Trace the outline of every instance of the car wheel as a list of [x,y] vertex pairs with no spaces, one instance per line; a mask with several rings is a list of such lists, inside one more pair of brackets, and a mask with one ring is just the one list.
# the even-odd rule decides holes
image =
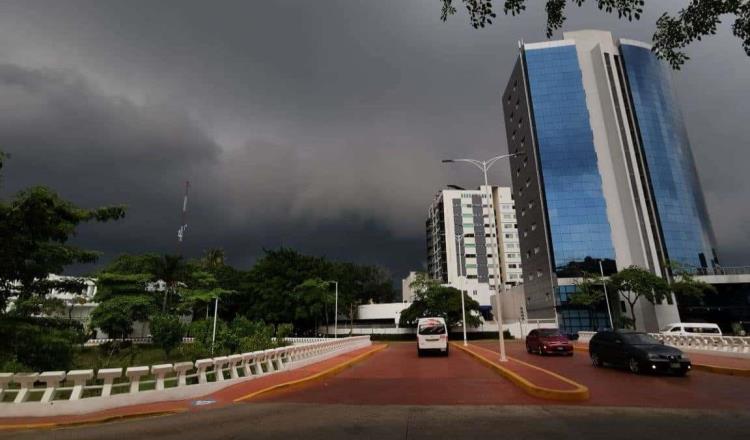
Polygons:
[[540,356],[544,356],[544,352],[541,346],[539,346],[538,349],[538,353]]
[[447,345],[445,352],[444,351],[444,356],[446,356],[446,358],[449,354],[449,348]]
[[629,369],[632,373],[637,374],[641,373],[640,372],[640,365],[636,359],[631,357],[628,363]]
[[423,355],[423,350],[422,350],[418,348],[417,352],[418,356],[418,357],[422,357]]
[[590,357],[593,367],[600,367],[602,366],[602,362],[598,354],[592,353],[591,352]]
[[530,353],[531,355],[532,351],[531,347],[527,344],[526,345],[526,349],[527,353]]

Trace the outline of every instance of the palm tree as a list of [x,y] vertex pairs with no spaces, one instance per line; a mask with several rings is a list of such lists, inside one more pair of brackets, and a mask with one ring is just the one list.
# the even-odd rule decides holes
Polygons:
[[182,257],[177,255],[165,255],[155,261],[155,266],[153,271],[154,281],[163,281],[165,285],[162,313],[166,312],[170,294],[177,292],[178,283],[184,278],[184,263]]
[[205,250],[203,258],[203,262],[206,267],[210,269],[214,269],[225,265],[225,253],[223,249],[219,248],[213,248]]

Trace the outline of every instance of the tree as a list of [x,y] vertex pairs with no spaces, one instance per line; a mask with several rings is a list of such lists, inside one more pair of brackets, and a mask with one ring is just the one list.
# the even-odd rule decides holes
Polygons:
[[647,270],[635,266],[631,266],[610,277],[610,282],[612,286],[627,303],[630,307],[631,318],[634,329],[636,325],[635,305],[642,297],[652,303],[660,302],[669,295],[669,286],[665,280]]
[[461,294],[464,296],[466,315],[466,327],[476,327],[481,324],[479,303],[454,287],[443,286],[436,283],[428,282],[423,290],[415,291],[416,296],[415,301],[406,309],[401,312],[399,326],[415,326],[419,318],[426,317],[444,317],[449,328],[453,327],[462,322]]
[[180,344],[185,333],[185,326],[176,315],[159,314],[150,318],[150,330],[153,343],[164,350],[166,355],[169,356],[170,352]]
[[589,328],[595,328],[593,317],[597,309],[605,300],[602,282],[601,278],[588,272],[584,272],[583,277],[575,283],[576,287],[576,292],[571,295],[569,300],[570,304],[586,307],[589,318]]
[[669,266],[674,276],[675,281],[671,283],[670,288],[675,295],[678,303],[701,303],[704,296],[709,293],[717,293],[716,288],[710,284],[704,282],[700,280],[696,280],[683,266],[678,263],[672,262]]
[[100,303],[93,311],[91,317],[91,323],[93,327],[98,328],[107,333],[109,337],[114,339],[118,338],[125,339],[131,334],[133,325],[136,321],[146,321],[149,317],[155,308],[154,298],[146,295],[129,295],[127,296],[118,296]]
[[[729,15],[734,16],[735,20],[732,26],[732,33],[742,40],[743,49],[750,56],[750,0],[690,0],[687,7],[683,8],[674,17],[664,12],[656,22],[657,29],[653,37],[653,50],[658,57],[667,61],[673,68],[679,69],[689,57],[681,50],[696,40],[700,40],[705,36],[715,34],[722,16]],[[496,17],[493,0],[461,0],[469,15],[471,25],[475,28],[482,28],[493,23]],[[640,19],[646,0],[596,0],[599,9],[611,13],[616,12],[619,18],[625,18],[630,21]],[[569,2],[581,7],[586,0],[546,0],[545,8],[547,15],[547,38],[551,37],[554,31],[561,28],[566,19],[565,8]],[[505,0],[503,4],[503,14],[515,16],[521,14],[526,8],[526,0]],[[441,20],[446,21],[449,16],[457,13],[454,0],[441,0],[442,4]]]

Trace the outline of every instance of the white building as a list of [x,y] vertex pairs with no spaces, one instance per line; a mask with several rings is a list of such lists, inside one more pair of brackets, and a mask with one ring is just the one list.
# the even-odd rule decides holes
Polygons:
[[[455,189],[444,189],[437,194],[428,211],[427,234],[428,276],[464,291],[483,306],[490,306],[490,292],[497,286],[502,290],[519,283],[522,279],[518,246],[518,234],[515,223],[515,214],[510,188],[482,186],[475,190]],[[499,235],[501,247],[497,253]]]
[[415,298],[415,293],[414,289],[412,289],[411,285],[416,279],[418,272],[414,271],[411,271],[406,278],[402,279],[402,302],[413,302]]

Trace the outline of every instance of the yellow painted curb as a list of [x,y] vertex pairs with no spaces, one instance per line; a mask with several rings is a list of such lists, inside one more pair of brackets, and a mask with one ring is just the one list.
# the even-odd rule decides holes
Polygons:
[[248,394],[235,399],[234,400],[235,403],[251,399],[259,395],[269,392],[277,390],[302,384],[308,382],[324,378],[329,376],[334,375],[360,361],[387,347],[387,344],[382,344],[377,346],[373,349],[341,363],[330,368],[310,376],[279,384],[274,385]]
[[[549,400],[578,401],[588,400],[590,397],[589,389],[585,386],[545,369],[526,363],[514,358],[512,360],[532,368],[542,371],[567,383],[572,385],[576,388],[572,390],[557,390],[536,385],[518,374],[477,354],[457,343],[451,344],[460,349],[491,368],[529,394],[536,397]],[[495,352],[479,347],[475,347],[495,354]]]
[[49,429],[67,427],[82,426],[92,424],[97,424],[117,420],[123,420],[133,418],[148,416],[162,416],[176,414],[188,411],[185,407],[172,410],[156,410],[139,412],[127,414],[116,414],[98,417],[90,419],[65,422],[50,422],[19,424],[0,424],[0,431],[5,430],[40,429]]
[[705,364],[697,364],[693,363],[692,365],[693,369],[695,369],[717,374],[745,377],[750,377],[750,369],[743,369],[727,367]]

